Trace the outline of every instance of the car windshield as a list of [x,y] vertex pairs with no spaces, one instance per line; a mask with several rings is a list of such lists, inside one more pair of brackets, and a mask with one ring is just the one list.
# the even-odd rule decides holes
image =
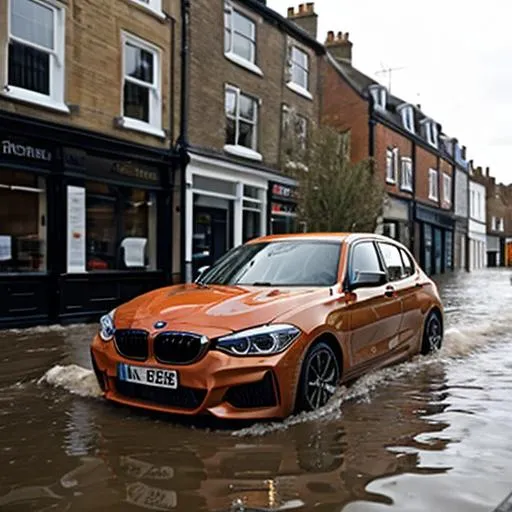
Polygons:
[[256,243],[240,246],[230,251],[202,275],[199,281],[203,284],[271,286],[331,286],[336,283],[341,246],[341,242],[302,240],[284,240],[279,241]]

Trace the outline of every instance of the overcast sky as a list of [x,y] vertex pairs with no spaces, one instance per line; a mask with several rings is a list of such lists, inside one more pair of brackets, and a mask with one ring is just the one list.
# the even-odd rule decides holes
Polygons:
[[[353,43],[353,65],[387,86],[389,74],[376,74],[381,68],[402,68],[392,72],[391,92],[408,102],[421,105],[423,111],[442,125],[443,131],[468,147],[468,158],[475,160],[475,166],[490,167],[498,182],[512,183],[512,168],[510,154],[512,147],[512,71],[512,31],[509,26],[512,15],[512,2],[504,0],[487,0],[483,2],[456,0],[432,0],[424,2],[405,0],[316,0],[315,10],[319,16],[318,40],[324,42],[328,30],[348,32]],[[285,16],[288,7],[298,7],[299,1],[281,0],[268,0],[267,5]]]

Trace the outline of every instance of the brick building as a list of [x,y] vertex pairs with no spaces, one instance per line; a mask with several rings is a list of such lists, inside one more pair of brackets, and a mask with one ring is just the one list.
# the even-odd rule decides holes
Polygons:
[[455,142],[444,135],[439,123],[425,115],[418,106],[409,103],[389,93],[385,87],[352,66],[352,44],[348,34],[329,32],[326,42],[327,57],[323,72],[323,99],[321,115],[322,122],[342,131],[350,130],[352,143],[351,154],[355,161],[367,158],[374,159],[377,170],[386,186],[387,196],[381,223],[378,227],[379,232],[398,240],[411,248],[425,270],[430,274],[438,274],[453,268],[453,258],[455,221],[453,213],[454,193],[453,181],[455,164],[453,156]]
[[0,324],[4,326],[86,319],[171,278],[171,244],[168,228],[171,222],[172,179],[170,149],[176,134],[178,108],[171,86],[175,59],[175,2],[170,0],[62,0],[0,0],[0,297]]
[[187,281],[195,276],[200,266],[209,265],[232,247],[260,234],[295,231],[292,193],[295,182],[283,174],[280,158],[283,129],[290,129],[287,117],[292,109],[297,115],[297,135],[305,140],[310,120],[318,120],[321,90],[318,78],[320,58],[324,53],[324,47],[316,41],[316,16],[313,3],[301,4],[298,10],[290,8],[287,19],[267,7],[265,2],[253,0],[194,0],[190,6],[189,40],[190,44],[188,127],[188,152],[190,161],[186,169],[186,199],[181,214],[186,218],[183,245]]

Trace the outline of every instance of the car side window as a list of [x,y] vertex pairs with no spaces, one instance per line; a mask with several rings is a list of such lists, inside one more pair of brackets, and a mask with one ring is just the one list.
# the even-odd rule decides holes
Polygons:
[[358,272],[380,272],[382,271],[378,255],[375,246],[373,242],[363,242],[353,246],[350,264],[350,281],[354,281]]
[[383,243],[379,242],[378,244],[381,251],[388,275],[389,281],[396,281],[401,279],[406,276],[404,276],[404,270],[399,248],[397,246],[387,243]]
[[409,277],[415,274],[415,267],[413,262],[411,258],[407,253],[407,252],[402,249],[400,249],[400,255],[401,253],[404,269],[404,277]]

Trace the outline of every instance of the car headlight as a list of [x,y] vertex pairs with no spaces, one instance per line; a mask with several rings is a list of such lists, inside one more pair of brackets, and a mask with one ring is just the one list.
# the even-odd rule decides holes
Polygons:
[[112,340],[114,336],[115,332],[115,328],[114,319],[115,309],[108,313],[104,315],[100,318],[100,322],[99,335],[103,341],[107,342]]
[[254,328],[218,338],[216,342],[216,348],[223,351],[236,356],[257,355],[272,355],[283,351],[300,335],[301,331],[297,328],[291,325],[283,324],[275,324]]

